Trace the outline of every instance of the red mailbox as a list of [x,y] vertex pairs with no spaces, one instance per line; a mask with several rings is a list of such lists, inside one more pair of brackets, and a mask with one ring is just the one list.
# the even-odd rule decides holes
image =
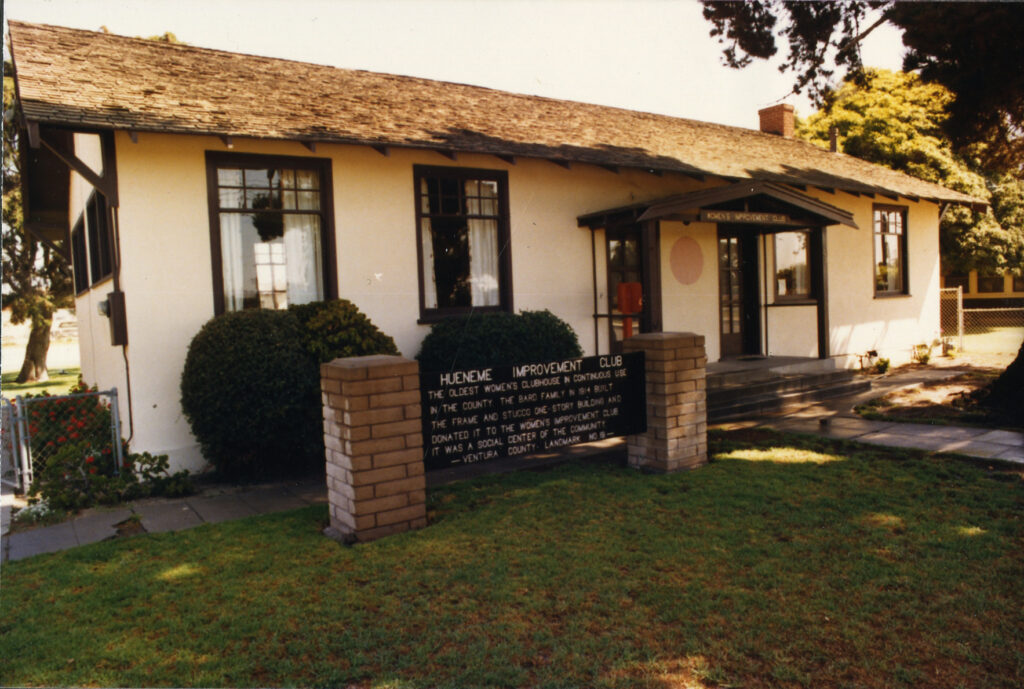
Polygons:
[[[637,314],[641,311],[643,299],[642,290],[642,284],[638,282],[622,282],[617,285],[617,299],[619,311],[625,314]],[[623,339],[627,339],[631,337],[633,333],[633,318],[628,315],[623,318]]]

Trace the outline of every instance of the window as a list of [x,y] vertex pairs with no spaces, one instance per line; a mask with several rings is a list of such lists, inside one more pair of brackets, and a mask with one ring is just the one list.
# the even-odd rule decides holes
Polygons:
[[86,241],[83,218],[79,218],[71,232],[71,239],[72,261],[75,293],[79,294],[89,289],[89,280]]
[[947,288],[953,288],[960,287],[964,293],[969,291],[969,277],[967,274],[957,273],[946,275],[944,281],[944,286]]
[[1013,292],[1024,292],[1024,274],[1014,274],[1013,277],[1012,288]]
[[1004,283],[1002,274],[978,274],[977,279],[978,293],[999,293],[1003,292]]
[[93,192],[86,205],[85,217],[88,231],[88,242],[91,283],[93,285],[111,276],[113,271],[112,264],[111,239],[107,221],[107,207],[105,197],[98,193]]
[[207,153],[211,217],[211,243],[213,247],[215,304],[217,313],[246,309],[283,309],[290,305],[320,300],[332,295],[333,281],[330,274],[333,256],[332,234],[330,227],[330,161],[301,158],[286,158],[232,154]]
[[511,310],[507,183],[507,174],[501,171],[416,166],[414,170],[417,210],[421,280],[421,314],[426,319],[465,312],[471,310]]
[[805,300],[811,298],[809,251],[810,233],[806,231],[788,231],[776,233],[774,237],[775,279],[776,299],[780,301],[793,300]]
[[906,208],[894,206],[875,206],[873,222],[875,275],[875,292],[878,296],[902,294],[908,294],[907,284]]

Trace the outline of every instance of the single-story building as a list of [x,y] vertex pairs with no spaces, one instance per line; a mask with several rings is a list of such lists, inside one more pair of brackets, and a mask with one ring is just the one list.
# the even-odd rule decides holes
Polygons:
[[[633,331],[688,331],[705,335],[709,362],[782,356],[849,368],[870,350],[899,362],[939,336],[939,217],[944,204],[981,204],[981,200],[794,139],[792,106],[780,105],[762,110],[760,131],[423,79],[349,70],[65,28],[11,22],[11,48],[22,112],[26,226],[69,256],[74,266],[83,373],[88,382],[119,387],[135,449],[171,454],[172,466],[198,468],[204,463],[179,407],[179,380],[188,343],[205,321],[222,312],[341,297],[353,302],[413,357],[432,321],[472,313],[548,309],[572,325],[587,355],[617,351],[627,318]],[[638,304],[619,303],[620,294],[642,296]]]

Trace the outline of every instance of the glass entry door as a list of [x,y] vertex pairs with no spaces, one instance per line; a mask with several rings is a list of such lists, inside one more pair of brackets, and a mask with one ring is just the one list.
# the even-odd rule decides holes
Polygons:
[[760,330],[758,318],[759,296],[757,282],[758,269],[757,234],[720,233],[718,243],[718,258],[720,293],[720,304],[721,354],[722,358],[749,355],[760,354]]
[[[649,291],[644,272],[642,233],[639,228],[634,227],[629,229],[611,230],[607,232],[607,254],[608,300],[611,352],[617,353],[622,351],[621,344],[627,329],[631,329],[633,334],[649,331],[650,324],[647,322],[646,307]],[[628,288],[620,289],[620,285],[630,283],[640,285],[640,305],[620,303],[620,292],[629,292]]]

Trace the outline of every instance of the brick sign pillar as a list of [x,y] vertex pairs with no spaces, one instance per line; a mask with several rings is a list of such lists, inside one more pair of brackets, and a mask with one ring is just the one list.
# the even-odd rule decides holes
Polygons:
[[632,337],[623,341],[623,351],[645,351],[647,433],[627,436],[629,466],[636,468],[664,472],[673,472],[707,464],[706,359],[703,336],[690,333],[648,333]]
[[398,356],[376,355],[338,359],[321,366],[327,481],[331,525],[324,531],[329,537],[346,542],[363,542],[426,525],[425,486],[418,363]]

